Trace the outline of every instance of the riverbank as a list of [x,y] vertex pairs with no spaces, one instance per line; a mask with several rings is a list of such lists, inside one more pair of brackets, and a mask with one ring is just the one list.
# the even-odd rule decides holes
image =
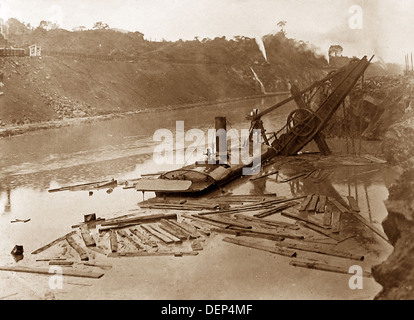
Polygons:
[[177,110],[184,110],[198,107],[219,105],[229,103],[233,103],[239,101],[246,101],[263,98],[288,95],[289,91],[283,91],[279,92],[275,92],[258,95],[255,95],[244,97],[223,99],[210,102],[204,102],[189,104],[164,106],[156,108],[147,108],[134,111],[111,113],[100,115],[61,119],[35,123],[30,123],[18,125],[7,125],[1,128],[0,129],[0,138],[9,137],[23,134],[34,131],[60,128],[69,126],[108,120],[132,116],[138,114],[158,113],[159,112]]

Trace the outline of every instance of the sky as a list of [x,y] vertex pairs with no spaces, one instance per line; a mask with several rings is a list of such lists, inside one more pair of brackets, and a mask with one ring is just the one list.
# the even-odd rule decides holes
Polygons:
[[13,17],[37,27],[42,19],[56,22],[63,28],[69,30],[77,26],[92,27],[95,22],[101,21],[113,28],[142,32],[146,39],[175,41],[179,39],[190,40],[197,36],[201,39],[225,36],[229,38],[236,36],[260,37],[281,30],[277,25],[279,21],[286,21],[285,31],[288,37],[308,42],[319,48],[319,53],[326,55],[331,44],[340,44],[344,49],[343,55],[362,57],[374,55],[383,61],[404,64],[404,55],[414,51],[414,27],[412,21],[414,14],[414,0],[408,0],[35,0],[0,0],[0,17],[4,20]]

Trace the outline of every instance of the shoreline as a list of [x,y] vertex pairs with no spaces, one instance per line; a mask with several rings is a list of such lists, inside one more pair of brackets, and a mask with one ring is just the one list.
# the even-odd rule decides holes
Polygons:
[[160,112],[182,110],[204,106],[211,106],[220,104],[231,103],[239,101],[245,101],[262,98],[267,98],[282,95],[289,95],[290,91],[282,91],[280,92],[275,92],[257,95],[219,100],[207,102],[179,105],[148,108],[132,111],[123,112],[115,113],[117,112],[107,114],[84,117],[60,119],[61,120],[52,120],[41,122],[32,123],[20,125],[12,125],[6,126],[0,129],[0,138],[5,138],[24,134],[28,132],[66,127],[73,125],[83,124],[120,118],[131,116],[143,113]]

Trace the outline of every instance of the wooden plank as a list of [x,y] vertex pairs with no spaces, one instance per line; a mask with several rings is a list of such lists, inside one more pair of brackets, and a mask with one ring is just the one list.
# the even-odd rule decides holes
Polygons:
[[360,210],[358,204],[356,200],[353,196],[349,196],[347,197],[349,204],[349,206],[351,210],[356,212],[360,212]]
[[355,217],[367,227],[372,231],[379,236],[388,243],[390,243],[390,242],[387,236],[380,230],[374,226],[370,224],[367,220],[358,213],[356,212],[351,211],[351,212],[353,215]]
[[[175,235],[179,238],[182,238],[182,240],[189,239],[193,238],[191,233],[190,233],[167,220],[161,220],[160,222],[162,226],[164,226],[170,228],[170,229],[175,231]],[[196,238],[195,236],[194,238]]]
[[195,238],[194,239],[199,237],[202,236],[195,227],[183,221],[179,222],[175,220],[169,220],[168,222],[171,224],[175,225],[180,228],[187,232],[191,235],[191,238]]
[[332,214],[332,230],[330,230],[334,233],[338,233],[340,232],[341,224],[341,213],[338,209],[334,208],[333,207]]
[[274,207],[272,207],[272,209],[267,210],[267,211],[252,215],[255,217],[260,218],[262,218],[267,217],[274,214],[281,212],[283,210],[296,205],[299,204],[295,201],[292,202],[280,204]]
[[325,226],[331,226],[332,222],[332,205],[330,204],[329,203],[326,207],[326,209],[324,215],[324,222],[323,222]]
[[67,236],[66,239],[70,246],[79,254],[80,258],[82,261],[86,261],[90,259],[89,258],[86,252],[83,248],[78,245],[72,236]]
[[71,266],[75,263],[72,261],[51,261],[50,260],[49,265],[67,266]]
[[300,214],[296,214],[292,212],[289,212],[285,211],[281,213],[283,214],[281,215],[288,217],[292,219],[300,220],[305,222],[313,224],[319,227],[327,229],[331,227],[330,226],[326,226],[321,223],[321,222],[314,219],[313,220],[308,218],[308,215]]
[[316,207],[319,197],[318,195],[313,195],[310,202],[309,203],[306,209],[308,211],[315,211],[316,209]]
[[[13,266],[9,267],[5,266],[0,266],[0,271],[4,271],[19,272],[27,273],[42,274],[50,276],[53,275],[53,271],[52,271],[48,268],[38,268],[18,266]],[[79,271],[72,269],[62,269],[62,276],[69,276],[76,277],[91,278],[96,279],[101,278],[104,274],[105,273],[97,272],[93,272],[89,271],[85,272]]]
[[305,199],[302,203],[299,209],[299,211],[305,211],[308,205],[312,199],[313,195],[311,194],[312,195],[307,195]]
[[95,220],[91,220],[93,221],[79,223],[75,225],[72,225],[71,228],[77,228],[83,225],[85,225],[89,227],[90,228],[94,227],[99,224],[100,224],[105,221],[105,218],[98,218]]
[[192,250],[195,251],[199,251],[203,250],[203,245],[202,247],[201,241],[200,239],[196,239],[192,241],[191,246]]
[[160,233],[169,238],[175,243],[182,243],[182,240],[170,233],[166,231],[161,228],[156,224],[152,224],[150,225],[152,229]]
[[184,252],[186,251],[172,251],[164,252],[160,251],[156,252],[148,252],[142,251],[140,252],[136,252],[116,253],[110,253],[106,256],[111,258],[132,257],[141,257],[162,256],[174,256],[178,257],[185,256],[194,256],[198,255],[198,252],[194,251]]
[[115,230],[110,230],[110,242],[111,252],[117,252],[118,248],[117,234]]
[[270,229],[264,229],[256,228],[253,230],[248,230],[235,227],[231,227],[232,230],[236,230],[244,233],[245,234],[256,234],[274,236],[281,238],[288,238],[300,240],[304,239],[304,236],[290,233],[285,231],[274,230]]
[[76,231],[72,231],[65,235],[59,238],[58,238],[42,247],[32,252],[31,254],[37,254],[44,251],[45,250],[60,242],[61,241],[65,240],[68,236],[72,236],[72,235],[76,234]]
[[[340,273],[349,275],[349,268],[346,268],[342,266],[338,266],[320,263],[303,261],[296,260],[292,260],[290,263],[291,266],[293,266],[312,269],[331,272]],[[363,274],[364,277],[372,277],[371,273],[367,271],[364,271]]]
[[213,217],[211,216],[205,216],[191,215],[191,217],[196,217],[205,220],[213,222],[217,222],[226,226],[234,226],[242,228],[251,229],[252,227],[251,225],[247,225],[246,223],[239,222],[233,219],[226,217],[222,215],[217,215]]
[[169,233],[179,239],[183,241],[189,239],[189,236],[188,236],[181,231],[175,229],[165,222],[166,220],[162,221],[161,220],[159,227],[165,231]]
[[319,199],[316,209],[316,212],[320,213],[324,213],[325,212],[325,208],[327,199],[327,197],[323,195],[321,195],[320,194]]
[[93,246],[94,248],[96,245],[96,243],[90,232],[89,228],[85,225],[81,225],[79,228],[81,232],[81,235],[86,246],[89,247]]
[[163,192],[178,191],[176,192],[184,191],[188,190],[192,185],[192,181],[186,180],[178,180],[156,179],[143,179],[134,183],[134,188],[138,191],[144,191]]
[[129,233],[125,230],[118,230],[116,231],[121,237],[125,237],[126,238],[139,250],[143,249],[143,248]]
[[167,244],[171,244],[175,242],[170,238],[155,230],[150,226],[148,225],[141,225],[141,226],[143,229],[151,234],[161,240]]
[[190,215],[182,214],[182,217],[202,222],[202,223],[206,223],[217,227],[223,227],[225,228],[230,226],[227,222],[219,221],[214,221],[211,219],[205,219],[200,215]]
[[140,229],[136,227],[137,228],[131,228],[129,229],[134,235],[138,237],[143,244],[154,248],[158,247],[158,244],[147,237]]
[[298,230],[299,226],[290,223],[282,222],[271,220],[261,218],[253,217],[247,215],[241,214],[235,214],[234,216],[238,219],[254,222],[260,224],[264,224],[268,226],[283,228],[288,228],[294,230]]
[[303,243],[298,243],[300,242],[295,243],[283,241],[284,242],[276,242],[275,245],[282,248],[286,248],[304,251],[316,253],[326,255],[338,257],[348,259],[361,261],[365,260],[363,255],[357,255],[350,253],[337,251],[322,245]]
[[131,223],[137,223],[135,224],[143,223],[147,223],[153,220],[166,219],[177,219],[177,215],[174,213],[172,214],[154,214],[142,216],[137,216],[129,218],[124,218],[118,219],[108,220],[102,223],[101,226],[108,226],[121,225]]
[[228,234],[234,235],[238,237],[242,236],[247,237],[257,238],[270,240],[273,241],[282,241],[285,239],[284,237],[272,234],[259,233],[243,231],[244,230],[226,229],[218,228],[214,228],[210,230],[213,232]]
[[228,237],[224,237],[222,241],[242,246],[247,247],[264,251],[279,255],[291,257],[295,257],[296,256],[296,252],[291,250],[278,248],[259,244],[247,240],[237,239]]
[[335,198],[329,197],[328,196],[328,200],[335,206],[343,213],[349,213],[349,210],[340,203]]

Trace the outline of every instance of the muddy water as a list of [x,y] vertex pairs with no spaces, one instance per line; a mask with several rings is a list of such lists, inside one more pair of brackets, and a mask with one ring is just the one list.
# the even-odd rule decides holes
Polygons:
[[[0,140],[0,265],[15,263],[9,252],[16,244],[23,245],[27,255],[35,249],[71,231],[71,226],[83,220],[83,215],[92,212],[104,218],[130,213],[142,199],[142,194],[116,187],[110,195],[102,189],[89,196],[87,192],[71,192],[47,193],[48,189],[72,184],[103,180],[108,178],[123,179],[138,178],[140,174],[157,172],[181,165],[160,166],[153,163],[153,149],[159,142],[153,141],[153,135],[156,130],[164,128],[175,131],[176,120],[184,120],[185,130],[196,128],[205,131],[214,126],[214,116],[226,116],[229,123],[229,129],[241,130],[250,128],[245,116],[254,108],[264,109],[274,104],[280,97],[270,98],[176,111],[142,114],[125,119],[115,119],[102,122],[29,133]],[[198,257],[170,258],[143,258],[138,261],[113,260],[114,268],[106,273],[105,277],[87,287],[66,285],[65,289],[54,293],[57,298],[66,299],[76,298],[177,299],[208,299],[212,298],[243,299],[288,299],[292,298],[367,299],[374,297],[382,288],[369,278],[363,291],[349,290],[347,276],[306,270],[299,270],[289,266],[285,258],[227,244],[212,238],[205,249]],[[361,213],[379,228],[387,213],[382,201],[389,195],[384,183],[393,176],[385,167],[378,166],[337,166],[326,168],[330,175],[328,179],[317,185],[300,180],[290,183],[280,184],[273,176],[253,183],[247,178],[240,179],[226,187],[228,191],[238,194],[248,194],[277,193],[285,196],[307,194],[321,188],[328,195],[355,196],[361,207]],[[46,277],[22,274],[16,275],[0,272],[0,297],[15,292],[15,298],[44,298],[49,291]],[[390,253],[390,247],[384,244],[374,245],[372,239],[356,236],[349,246],[369,248],[368,265],[383,260]],[[265,128],[274,129],[282,127],[289,112],[295,108],[290,103],[264,119]],[[288,175],[300,169],[286,166],[281,169],[281,175]],[[17,280],[24,285],[21,290],[13,289]],[[31,219],[26,223],[10,223],[16,219]],[[336,152],[345,152],[341,145]],[[18,263],[25,265],[27,258]],[[146,198],[154,195],[148,192]]]

